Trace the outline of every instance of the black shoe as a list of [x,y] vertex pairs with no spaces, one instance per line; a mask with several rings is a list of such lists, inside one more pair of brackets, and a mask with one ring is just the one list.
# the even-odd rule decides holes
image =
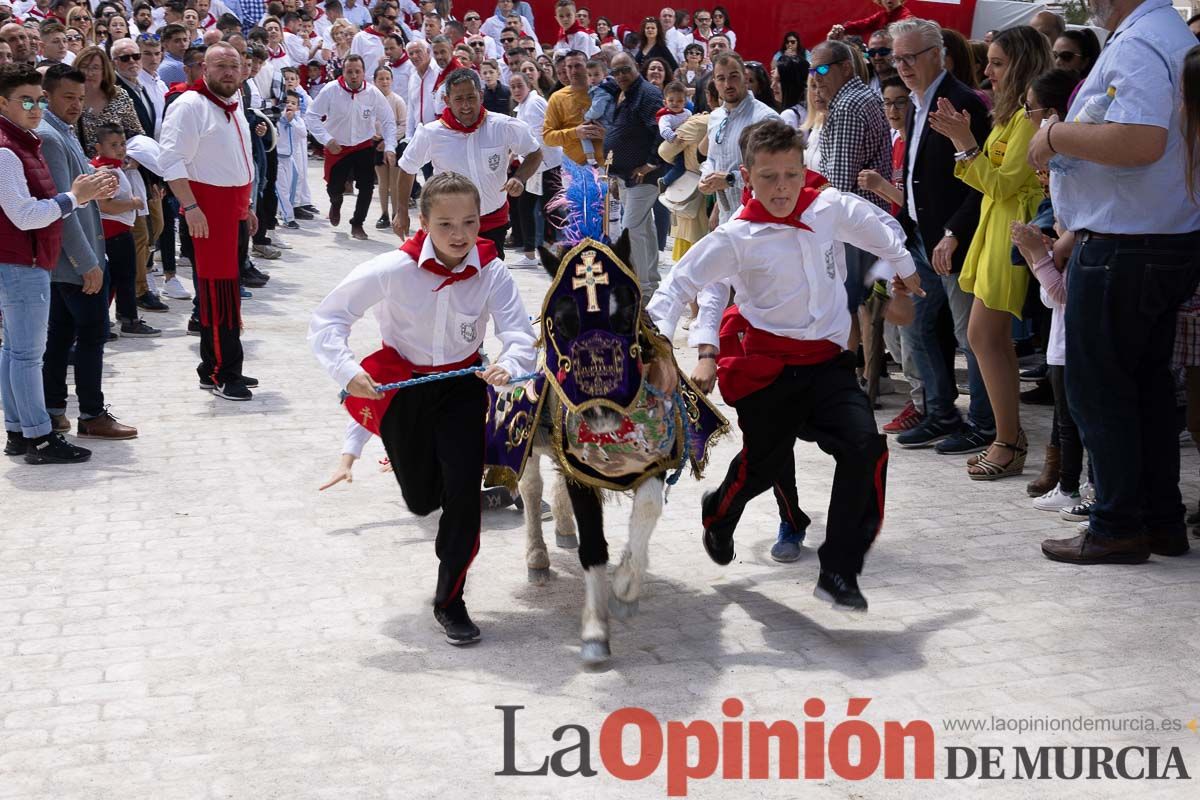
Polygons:
[[1038,405],[1053,406],[1054,402],[1053,391],[1048,380],[1043,380],[1038,382],[1034,388],[1020,393],[1020,402],[1025,404]]
[[251,389],[257,388],[259,385],[259,381],[257,378],[241,375],[240,380],[242,384]]
[[968,426],[937,443],[935,447],[936,452],[943,455],[961,455],[977,453],[987,450],[995,440],[995,433],[984,433],[972,426]]
[[71,444],[59,433],[53,432],[44,436],[27,440],[26,462],[34,465],[50,463],[61,464],[81,463],[89,460],[91,456],[91,451]]
[[[726,566],[734,560],[736,554],[732,537],[721,537],[706,527],[703,532],[702,541],[705,551],[713,562],[722,566]],[[716,490],[703,493],[702,500],[702,513],[706,519],[709,515],[707,509],[717,496]]]
[[293,211],[295,219],[304,220],[306,221],[315,219],[314,213],[309,211],[306,207],[295,207]]
[[311,214],[315,215],[319,215],[320,211],[313,205],[310,204],[308,205],[297,207],[304,210]]
[[110,328],[106,338],[107,343],[111,343],[119,340],[120,336],[116,329]]
[[270,273],[259,269],[253,262],[249,262],[245,269],[245,273],[252,275],[255,279],[260,279],[264,282],[269,281],[271,277]]
[[434,607],[434,613],[435,621],[444,629],[447,642],[457,646],[476,643],[480,640],[480,630],[470,619],[463,601],[459,599],[446,608]]
[[137,321],[122,323],[120,331],[121,337],[132,338],[156,338],[161,336],[161,330],[148,325],[143,320],[135,320]]
[[212,390],[214,396],[233,401],[250,401],[253,397],[251,391],[240,381],[232,380],[223,384],[219,384]]
[[265,287],[268,279],[260,275],[256,275],[252,267],[242,271],[241,276],[241,282],[244,287],[252,288],[256,289]]
[[201,336],[201,325],[199,320],[195,318],[189,318],[187,325],[187,334],[193,336]]
[[4,455],[9,456],[19,456],[24,455],[27,451],[27,441],[21,432],[6,431],[7,435],[6,444],[4,450]]
[[170,308],[159,297],[158,295],[152,292],[149,292],[137,298],[137,303],[138,307],[144,310],[152,312],[167,312]]
[[290,230],[297,230],[301,228],[295,220],[290,220],[282,223],[281,227]]
[[1039,381],[1045,379],[1048,374],[1048,364],[1042,364],[1021,372],[1019,376],[1021,381]]
[[822,570],[814,591],[814,597],[831,603],[835,609],[862,612],[866,612],[868,608],[868,602],[859,589],[855,575],[845,576]]
[[895,441],[903,448],[910,449],[925,448],[933,445],[941,440],[958,433],[963,429],[963,422],[956,416],[940,420],[927,416],[923,422],[915,428],[904,432],[895,437]]
[[391,222],[389,218],[385,215],[381,215],[381,217],[376,221],[375,228],[380,230],[387,229],[391,228]]
[[486,488],[481,492],[481,506],[483,510],[499,510],[514,505],[515,501],[512,493],[505,486],[498,486],[494,487]]

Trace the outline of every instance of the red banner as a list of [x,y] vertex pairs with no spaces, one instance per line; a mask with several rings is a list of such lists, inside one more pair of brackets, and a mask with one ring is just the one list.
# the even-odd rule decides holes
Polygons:
[[[760,0],[725,0],[715,3],[686,3],[689,11],[721,5],[729,12],[731,28],[737,35],[737,49],[745,58],[766,61],[777,51],[786,31],[795,30],[807,48],[824,39],[833,24],[868,16],[879,8],[868,0],[793,0],[789,2],[764,2]],[[637,29],[645,16],[656,16],[665,4],[660,0],[577,0],[578,6],[590,8],[593,19],[602,15],[615,24]],[[909,0],[908,5],[917,16],[935,20],[944,26],[954,28],[969,37],[976,0]],[[535,12],[537,33],[542,41],[550,41],[558,30],[554,15],[555,0],[529,0]],[[491,0],[477,0],[476,4],[484,14],[483,7],[490,5]],[[464,7],[472,7],[472,2],[460,3]]]

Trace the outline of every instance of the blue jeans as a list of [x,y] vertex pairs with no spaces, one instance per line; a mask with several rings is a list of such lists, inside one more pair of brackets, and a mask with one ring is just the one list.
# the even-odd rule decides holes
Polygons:
[[20,432],[27,438],[37,438],[51,433],[51,423],[43,398],[42,361],[46,345],[50,300],[50,272],[34,267],[0,263],[0,312],[3,316],[3,344],[0,348],[0,399],[3,403],[5,429],[9,432]]
[[687,172],[684,159],[684,155],[681,152],[674,160],[671,166],[663,177],[662,182],[664,187],[670,186]]
[[1119,538],[1147,534],[1178,535],[1184,533],[1184,509],[1179,488],[1179,445],[1170,362],[1175,336],[1176,308],[1191,296],[1200,280],[1200,232],[1188,235],[1143,237],[1135,239],[1095,239],[1081,233],[1068,266],[1066,321],[1066,387],[1069,407],[1091,456],[1097,499],[1090,512],[1090,530],[1097,536]]
[[984,433],[995,432],[994,418],[980,370],[967,341],[967,328],[973,296],[962,291],[958,285],[958,274],[941,276],[931,268],[920,234],[914,233],[909,240],[909,249],[916,265],[926,297],[914,297],[915,316],[913,322],[902,330],[904,346],[911,349],[917,372],[923,384],[925,395],[926,415],[934,419],[943,420],[959,416],[955,404],[957,390],[952,365],[946,362],[938,343],[937,323],[942,307],[949,304],[954,321],[955,334],[959,347],[966,354],[970,392],[968,424]]

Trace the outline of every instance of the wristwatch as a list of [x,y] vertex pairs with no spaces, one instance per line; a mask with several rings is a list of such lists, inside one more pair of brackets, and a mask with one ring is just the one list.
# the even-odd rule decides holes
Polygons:
[[944,235],[943,233],[944,238],[957,238],[957,236],[952,230],[948,229],[944,229]]

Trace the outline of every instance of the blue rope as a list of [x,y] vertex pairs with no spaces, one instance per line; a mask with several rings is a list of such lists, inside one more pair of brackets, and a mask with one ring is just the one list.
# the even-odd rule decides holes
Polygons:
[[[477,366],[458,370],[421,376],[407,380],[380,385],[376,388],[381,392],[385,392],[472,374],[483,371],[485,367]],[[535,372],[514,377],[507,383],[502,385],[511,385],[525,382],[537,377],[541,372]],[[339,396],[339,402],[343,402],[350,394],[343,390]]]
[[[683,438],[683,450],[682,457],[675,469],[666,479],[667,488],[664,494],[664,502],[669,495],[670,487],[677,484],[691,456],[691,444],[686,425],[684,425]],[[677,388],[671,398],[675,406],[673,410],[678,410],[681,415],[685,413],[682,396]],[[667,418],[667,430],[666,437],[669,441],[674,438],[675,414],[671,413]],[[647,381],[645,385],[651,395],[661,400],[666,400],[666,394],[660,391]]]

